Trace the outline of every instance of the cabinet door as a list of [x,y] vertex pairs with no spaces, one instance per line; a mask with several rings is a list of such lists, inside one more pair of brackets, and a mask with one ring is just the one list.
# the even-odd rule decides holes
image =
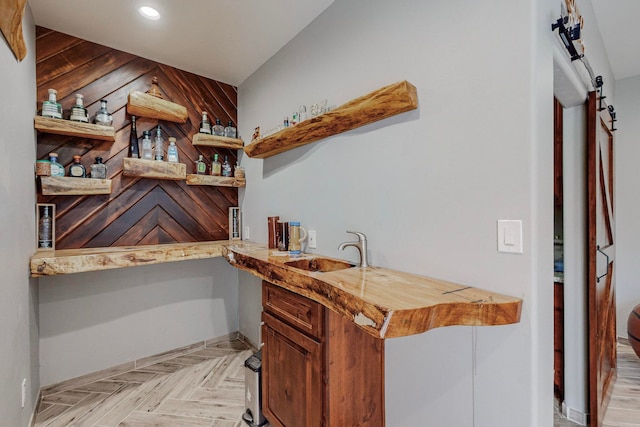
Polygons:
[[323,390],[322,381],[322,344],[310,338],[272,316],[267,313],[263,313],[263,337],[264,341],[262,365],[263,385],[263,413],[272,426],[283,427],[322,427]]

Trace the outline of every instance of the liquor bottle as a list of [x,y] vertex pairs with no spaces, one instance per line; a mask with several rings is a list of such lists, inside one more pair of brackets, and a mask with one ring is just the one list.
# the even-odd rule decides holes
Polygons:
[[234,126],[232,121],[229,121],[227,127],[225,127],[225,136],[231,138],[236,138],[236,133],[237,135],[236,129]]
[[91,178],[100,179],[106,179],[107,177],[107,166],[102,162],[102,158],[100,157],[96,157],[95,159],[95,163],[90,166],[91,174]]
[[44,206],[44,210],[43,215],[39,218],[38,237],[38,248],[52,248],[52,219],[49,213],[49,206]]
[[103,99],[99,102],[101,103],[100,109],[97,112],[94,118],[94,123],[100,125],[111,126],[113,122],[113,118],[111,114],[107,111],[107,100]]
[[299,123],[304,121],[308,119],[306,107],[305,105],[301,105],[299,108],[298,121]]
[[211,175],[216,176],[221,176],[222,166],[218,158],[219,156],[218,154],[214,154],[214,159],[211,166]]
[[288,117],[284,117],[283,124],[284,127],[287,128],[289,127],[289,121]]
[[154,142],[154,159],[160,161],[164,161],[164,144],[165,142],[162,134],[160,125],[158,125],[156,129],[156,136]]
[[202,120],[200,123],[199,129],[199,133],[207,134],[211,134],[212,132],[211,125],[208,119],[207,114],[204,110],[202,113]]
[[213,135],[220,136],[224,136],[224,128],[221,123],[220,119],[216,118],[215,123],[212,130]]
[[149,160],[153,160],[153,147],[151,139],[151,135],[150,131],[146,130],[144,132],[143,130],[142,151],[142,158],[145,159]]
[[178,163],[178,152],[177,147],[175,143],[177,138],[173,137],[169,137],[169,145],[167,151],[167,158],[168,162]]
[[129,153],[129,157],[134,158],[139,158],[139,149],[137,132],[136,125],[136,117],[131,115],[131,129],[130,134]]
[[74,162],[72,164],[69,168],[69,176],[73,177],[82,178],[86,177],[86,168],[81,164],[80,159],[81,161],[81,156],[79,155],[74,155],[73,158]]
[[61,104],[57,102],[57,91],[54,89],[48,89],[48,100],[43,101],[42,108],[42,116],[45,117],[55,118],[62,119],[62,108]]
[[49,154],[49,160],[51,164],[51,176],[65,176],[65,168],[59,163],[58,162],[58,154],[53,152]]
[[71,109],[70,120],[75,121],[81,122],[88,123],[89,119],[88,118],[88,113],[87,109],[83,106],[83,94],[76,94],[76,103]]
[[232,175],[232,169],[230,164],[228,160],[228,156],[225,156],[225,159],[223,164],[222,165],[222,176],[227,177],[231,177]]
[[197,162],[196,163],[196,168],[197,174],[201,175],[206,174],[206,164],[204,161],[203,155],[199,155],[199,158]]

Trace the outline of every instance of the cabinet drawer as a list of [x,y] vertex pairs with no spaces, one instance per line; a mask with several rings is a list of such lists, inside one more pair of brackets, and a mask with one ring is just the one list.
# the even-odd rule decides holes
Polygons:
[[321,304],[270,283],[263,281],[263,306],[264,310],[304,333],[315,338],[319,338],[323,336],[324,323],[323,318],[324,312],[324,308]]

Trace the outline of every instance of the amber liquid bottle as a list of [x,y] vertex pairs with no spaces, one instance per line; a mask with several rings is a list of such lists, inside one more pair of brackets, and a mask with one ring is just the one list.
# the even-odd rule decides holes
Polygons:
[[130,138],[129,153],[129,157],[134,158],[139,158],[139,149],[137,133],[136,126],[136,116],[131,116],[131,127]]

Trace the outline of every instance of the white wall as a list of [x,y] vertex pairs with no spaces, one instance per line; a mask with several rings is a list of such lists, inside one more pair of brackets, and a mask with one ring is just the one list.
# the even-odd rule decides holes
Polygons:
[[238,330],[238,271],[221,258],[212,260],[195,260],[98,272],[81,273],[40,278],[40,379],[43,386],[211,338],[222,336]]
[[[407,1],[400,4],[386,1],[339,0],[239,87],[239,117],[241,135],[250,136],[254,127],[271,128],[302,105],[327,99],[337,105],[404,78],[417,86],[420,109],[263,160],[243,158],[249,184],[241,194],[245,222],[254,240],[267,243],[266,217],[276,214],[318,231],[318,253],[357,260],[356,250],[337,252],[338,243],[352,239],[344,230],[361,230],[369,236],[371,264],[472,285],[524,298],[522,321],[516,325],[497,327],[451,327],[386,342],[386,413],[388,426],[552,426],[552,374],[553,192],[552,117],[553,93],[550,19],[553,2],[527,2]],[[521,256],[496,253],[496,223],[498,219],[523,219],[525,250]],[[241,280],[242,292],[259,293],[258,280]],[[518,39],[504,27],[517,21]]]
[[[0,270],[2,274],[0,281],[0,390],[0,418],[4,426],[26,426],[32,413],[39,388],[38,375],[37,282],[29,279],[29,259],[35,250],[35,184],[33,170],[35,155],[35,134],[33,126],[33,117],[35,109],[35,35],[33,18],[28,7],[23,20],[23,32],[27,47],[27,57],[21,62],[17,61],[3,37],[0,37],[0,92],[2,96],[0,107],[0,198]],[[27,399],[25,408],[21,408],[21,386],[23,378],[27,378]]]
[[640,185],[640,174],[638,174],[638,164],[640,164],[640,145],[638,141],[640,134],[640,75],[616,81],[616,96],[615,109],[619,121],[617,122],[615,163],[616,167],[616,234],[617,240],[616,251],[617,271],[616,275],[617,321],[617,332],[619,336],[627,337],[627,321],[629,314],[635,305],[640,304],[640,266],[638,262],[640,258],[640,220],[640,200],[638,196],[638,189]]

